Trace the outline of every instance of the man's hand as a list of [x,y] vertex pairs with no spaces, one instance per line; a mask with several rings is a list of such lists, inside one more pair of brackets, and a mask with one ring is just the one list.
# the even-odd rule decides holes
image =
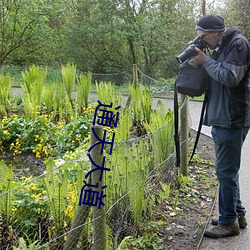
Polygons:
[[196,46],[195,49],[198,54],[197,56],[192,57],[196,62],[198,64],[203,64],[203,63],[207,56],[198,48]]

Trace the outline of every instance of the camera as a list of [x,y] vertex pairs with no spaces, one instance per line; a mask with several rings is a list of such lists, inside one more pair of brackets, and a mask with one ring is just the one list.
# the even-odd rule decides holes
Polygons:
[[207,46],[207,44],[201,37],[197,36],[190,44],[181,54],[176,57],[179,63],[182,63],[189,58],[199,54],[195,51],[195,47],[199,48],[201,50],[205,49]]

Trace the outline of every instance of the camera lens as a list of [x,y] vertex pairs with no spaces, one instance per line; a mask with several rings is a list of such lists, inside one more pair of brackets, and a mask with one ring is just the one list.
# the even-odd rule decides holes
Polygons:
[[185,61],[189,58],[194,56],[198,54],[195,50],[194,48],[197,46],[193,44],[192,43],[189,47],[184,50],[181,54],[177,56],[177,60],[179,63],[183,63]]
[[187,59],[196,55],[198,55],[199,54],[195,51],[195,47],[197,47],[201,50],[205,49],[207,47],[207,43],[200,37],[198,35],[192,42],[190,46],[187,47],[181,54],[176,57],[178,62],[181,63],[182,63],[187,60]]

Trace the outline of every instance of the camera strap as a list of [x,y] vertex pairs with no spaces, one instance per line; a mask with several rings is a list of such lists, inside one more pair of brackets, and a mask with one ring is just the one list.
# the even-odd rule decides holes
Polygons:
[[204,101],[203,101],[200,117],[198,128],[196,135],[196,137],[192,153],[190,157],[189,164],[191,164],[193,156],[194,156],[198,143],[202,127],[203,119],[204,115],[207,102],[208,91],[205,91]]

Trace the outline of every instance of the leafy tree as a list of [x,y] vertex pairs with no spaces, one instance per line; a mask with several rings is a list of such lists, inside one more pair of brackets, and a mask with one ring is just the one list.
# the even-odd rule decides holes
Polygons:
[[246,0],[225,0],[223,6],[224,7],[221,11],[222,15],[225,19],[225,20],[227,27],[234,26],[232,25],[239,26],[239,27],[244,35],[249,39],[250,39],[250,2]]
[[115,18],[116,6],[115,1],[107,0],[78,0],[76,7],[76,14],[68,24],[67,42],[64,48],[66,52],[68,60],[75,61],[80,69],[84,71],[89,71],[103,73],[113,72],[127,69],[128,53],[123,40],[119,22],[121,22]]
[[[178,72],[179,66],[175,57],[187,47],[189,41],[194,39],[195,35],[194,27],[198,17],[206,14],[215,13],[215,0],[209,0],[93,0],[7,0],[0,2],[0,41],[1,45],[0,52],[0,64],[12,63],[20,65],[27,64],[65,64],[69,62],[76,64],[78,69],[86,72],[107,73],[122,72],[132,68],[132,64],[137,64],[142,71],[154,78],[162,77],[167,78],[175,76]],[[240,20],[238,11],[230,9],[230,20]],[[235,2],[243,4],[244,0],[238,0]],[[245,9],[245,19],[248,13]]]
[[19,64],[23,63],[19,60],[22,56],[20,50],[25,44],[38,39],[37,43],[32,43],[32,47],[26,47],[25,55],[28,55],[32,53],[40,47],[42,46],[40,36],[44,32],[44,28],[43,24],[46,17],[46,8],[43,7],[42,1],[34,0],[36,1],[22,0],[9,0],[5,1],[0,1],[0,34],[1,32],[0,41],[1,45],[0,52],[0,65],[1,65],[10,58],[13,59],[9,61]]

